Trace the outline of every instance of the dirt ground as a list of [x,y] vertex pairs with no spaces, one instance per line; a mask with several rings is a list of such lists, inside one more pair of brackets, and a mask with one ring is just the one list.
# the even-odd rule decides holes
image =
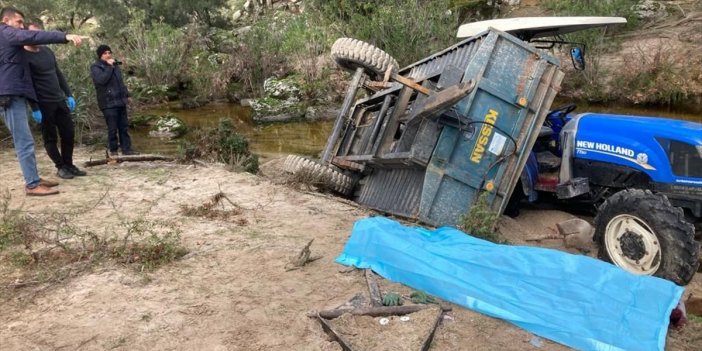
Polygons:
[[[61,182],[59,195],[43,198],[24,197],[20,172],[12,150],[0,150],[0,191],[10,190],[11,206],[35,215],[54,213],[71,213],[76,225],[99,232],[109,230],[128,218],[144,218],[167,221],[180,227],[189,253],[181,259],[153,271],[137,272],[131,265],[98,264],[82,274],[58,283],[32,285],[19,288],[0,290],[6,294],[0,297],[0,350],[341,350],[340,346],[326,335],[318,322],[305,316],[309,311],[333,308],[342,305],[359,293],[364,301],[368,301],[366,281],[363,272],[338,265],[333,261],[341,252],[356,219],[368,216],[371,212],[336,197],[277,184],[281,160],[273,160],[262,167],[263,176],[229,172],[219,165],[186,165],[171,163],[127,163],[87,168],[89,176]],[[563,350],[568,349],[503,322],[454,305],[438,329],[432,350]],[[502,231],[511,243],[563,248],[562,241],[554,239],[532,240],[555,234],[555,224],[574,215],[554,210],[525,209],[519,218],[502,220]],[[220,191],[244,210],[238,218],[226,220],[186,217],[180,213],[182,205],[201,205]],[[702,344],[702,322],[696,319],[681,331],[670,331],[668,350],[691,350]],[[286,271],[286,264],[313,238],[311,252],[323,257],[298,270]],[[0,283],[16,283],[20,273],[6,260],[0,262]],[[39,152],[40,173],[55,180],[53,167],[43,152]],[[381,279],[380,290],[409,294],[409,288]],[[702,276],[698,273],[685,295],[702,296]],[[78,149],[77,161],[101,158],[101,153]],[[426,329],[423,324],[416,329],[423,335]]]

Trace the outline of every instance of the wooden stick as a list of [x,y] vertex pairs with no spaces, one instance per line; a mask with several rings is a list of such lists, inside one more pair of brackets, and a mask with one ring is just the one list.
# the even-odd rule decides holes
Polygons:
[[425,340],[421,349],[421,351],[428,351],[430,348],[436,331],[438,327],[443,319],[444,312],[443,310],[438,313],[438,314],[437,318],[434,323],[432,328],[428,335],[425,338]]
[[320,322],[325,332],[332,337],[338,342],[341,347],[343,351],[355,351],[351,347],[349,343],[339,334],[335,331],[326,319],[319,315],[312,316],[317,318]]
[[[328,319],[334,319],[346,313],[350,313],[354,315],[377,317],[383,316],[402,315],[410,314],[416,312],[435,306],[436,305],[406,305],[402,306],[387,306],[363,308],[350,310],[346,309],[338,309],[321,311],[317,314],[313,313],[308,314],[308,317],[312,318],[318,315],[323,318]],[[444,306],[440,306],[443,311],[450,311],[452,307]]]
[[174,159],[169,157],[154,155],[145,155],[141,156],[120,156],[110,157],[105,159],[95,160],[91,160],[84,163],[84,167],[90,167],[100,165],[104,165],[113,162],[119,163],[124,162],[129,162],[152,161],[173,161]]
[[381,295],[378,284],[375,278],[375,274],[369,269],[365,269],[365,276],[367,281],[369,292],[371,304],[372,307],[378,307],[382,306],[382,300]]

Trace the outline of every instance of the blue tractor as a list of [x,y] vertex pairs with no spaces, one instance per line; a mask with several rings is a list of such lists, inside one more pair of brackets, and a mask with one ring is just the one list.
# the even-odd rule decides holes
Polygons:
[[613,263],[633,273],[655,275],[683,285],[689,282],[698,268],[700,246],[695,240],[695,229],[702,221],[702,124],[663,118],[593,113],[571,114],[576,106],[571,104],[550,112],[525,167],[506,214],[514,215],[516,200],[527,196],[533,202],[542,193],[553,193],[558,200],[593,205],[596,210],[594,239],[599,245],[599,258]]
[[[577,107],[571,103],[549,113],[525,166],[519,181],[505,210],[506,215],[517,215],[519,201],[525,197],[534,202],[540,193],[552,194],[558,201],[585,204],[596,211],[594,239],[599,247],[598,257],[635,274],[655,275],[685,286],[692,278],[699,267],[701,225],[702,221],[702,124],[662,118],[591,113],[571,114]],[[512,18],[470,23],[459,27],[458,37],[468,37],[489,27],[503,30],[538,47],[547,48],[562,44],[573,44],[559,38],[564,34],[604,26],[627,23],[624,18],[608,17],[544,17],[540,18]],[[585,65],[582,48],[577,46],[570,50],[575,70],[583,69]],[[556,37],[557,40],[543,40],[544,37]]]

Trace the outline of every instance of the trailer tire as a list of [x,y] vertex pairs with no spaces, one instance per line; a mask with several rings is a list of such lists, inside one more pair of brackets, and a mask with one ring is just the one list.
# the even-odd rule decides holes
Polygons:
[[311,176],[317,184],[337,192],[344,195],[350,194],[353,189],[353,179],[339,172],[328,166],[322,165],[308,158],[296,155],[288,155],[284,162],[283,168],[285,172],[292,174],[297,174],[301,172],[305,172]]
[[598,258],[616,265],[632,273],[652,275],[672,281],[679,285],[686,285],[693,277],[699,264],[700,246],[694,239],[694,226],[686,221],[682,209],[673,207],[666,196],[662,194],[655,194],[648,190],[631,189],[621,191],[608,198],[599,208],[595,221],[596,229],[594,239],[599,245]]
[[355,72],[358,67],[364,68],[368,74],[375,78],[382,78],[389,66],[393,66],[396,72],[399,68],[398,62],[392,56],[380,49],[370,44],[356,39],[348,38],[338,38],[332,46],[331,51],[331,57],[339,66],[351,72]]

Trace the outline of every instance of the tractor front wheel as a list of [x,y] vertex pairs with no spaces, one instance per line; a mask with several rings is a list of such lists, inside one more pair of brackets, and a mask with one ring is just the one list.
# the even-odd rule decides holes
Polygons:
[[694,239],[694,226],[685,220],[683,210],[672,206],[664,194],[655,194],[647,190],[631,189],[620,191],[609,198],[599,207],[595,222],[596,228],[594,239],[599,245],[599,257],[620,267],[634,274],[653,275],[672,281],[679,285],[686,285],[693,277],[699,264],[700,246]]

